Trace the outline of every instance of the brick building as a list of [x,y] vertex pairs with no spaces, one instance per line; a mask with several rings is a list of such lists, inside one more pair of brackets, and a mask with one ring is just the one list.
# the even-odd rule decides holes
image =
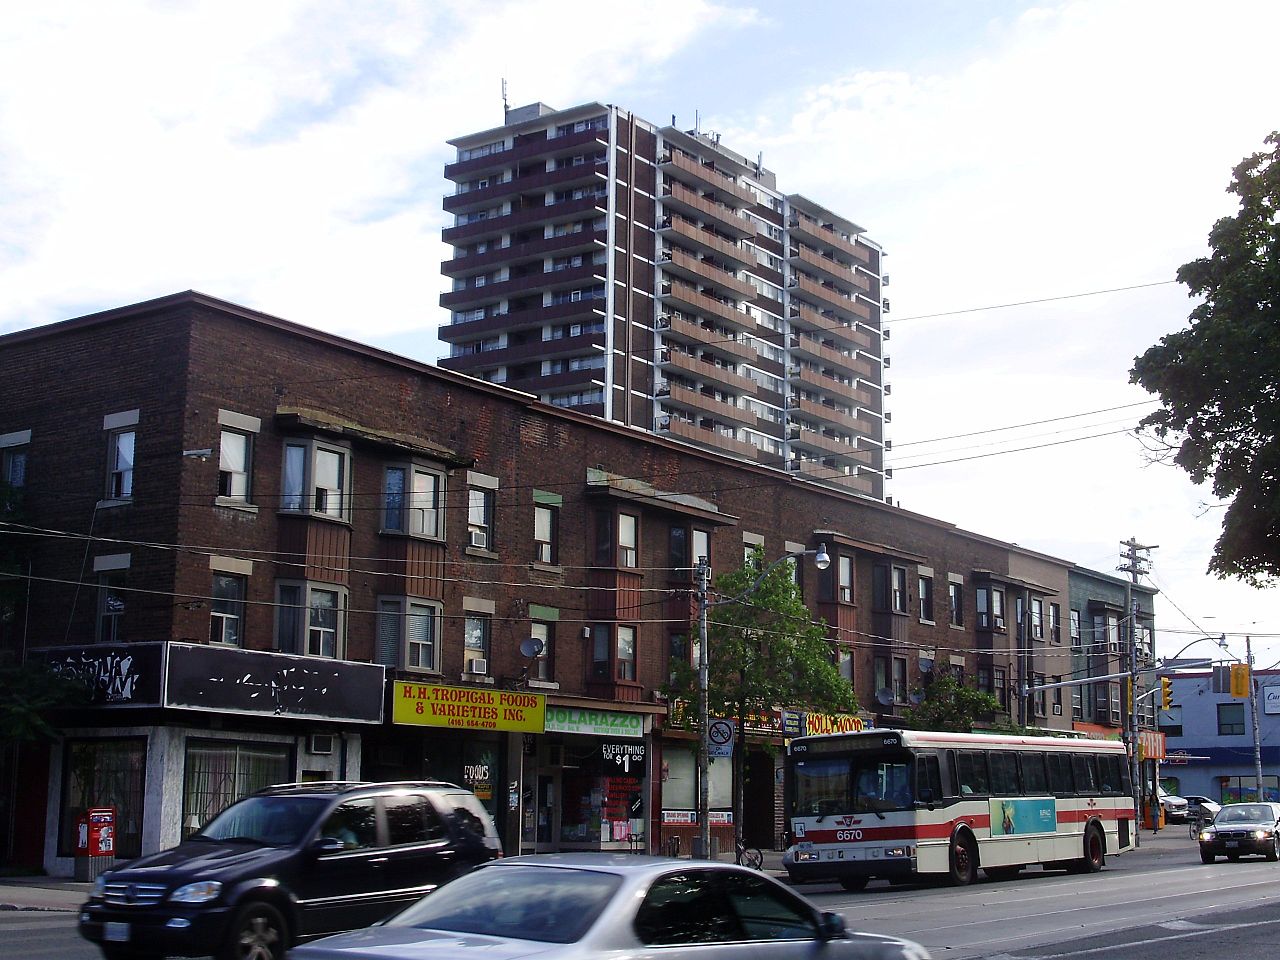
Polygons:
[[[493,810],[508,849],[629,849],[692,836],[695,788],[690,740],[659,693],[673,656],[688,657],[696,607],[691,565],[708,554],[715,575],[737,567],[757,544],[769,560],[825,542],[833,560],[828,572],[802,571],[805,604],[830,625],[833,658],[853,683],[865,724],[895,725],[930,671],[947,670],[1002,696],[1014,720],[1029,708],[1016,683],[1061,672],[1052,640],[1041,642],[1035,620],[1067,593],[1068,564],[825,484],[540,401],[529,395],[394,355],[191,292],[0,337],[0,449],[18,501],[0,527],[23,588],[0,623],[3,645],[86,681],[94,702],[61,719],[62,740],[10,759],[11,859],[69,873],[76,816],[89,804],[119,807],[121,856],[168,846],[236,796],[265,783],[308,778],[449,778],[472,787]],[[759,745],[782,738],[781,720],[755,731],[746,766],[753,783],[742,824],[751,843],[774,846],[782,825],[774,761]],[[722,844],[731,836],[728,768],[713,764],[712,803]],[[1031,709],[1028,723],[1066,731],[1072,718]]]

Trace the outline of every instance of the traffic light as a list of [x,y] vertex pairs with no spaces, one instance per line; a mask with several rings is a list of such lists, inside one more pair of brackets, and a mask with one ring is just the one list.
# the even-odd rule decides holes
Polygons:
[[1232,697],[1245,698],[1249,697],[1250,675],[1250,667],[1246,664],[1238,663],[1231,666],[1230,685],[1230,693]]
[[1168,710],[1172,708],[1173,689],[1172,684],[1172,678],[1163,675],[1160,680],[1161,709]]

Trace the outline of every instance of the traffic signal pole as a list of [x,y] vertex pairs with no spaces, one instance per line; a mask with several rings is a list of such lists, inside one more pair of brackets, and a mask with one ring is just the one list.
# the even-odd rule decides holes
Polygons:
[[1254,662],[1251,647],[1251,637],[1246,635],[1246,661],[1248,672],[1248,690],[1252,720],[1252,732],[1254,763],[1257,786],[1257,801],[1265,800],[1262,770],[1258,708],[1257,701],[1257,685],[1253,669]]

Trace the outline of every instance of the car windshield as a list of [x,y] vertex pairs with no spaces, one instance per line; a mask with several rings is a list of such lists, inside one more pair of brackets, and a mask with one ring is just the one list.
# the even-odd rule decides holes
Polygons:
[[324,797],[265,796],[250,796],[225,809],[190,839],[199,840],[249,842],[275,846],[288,846],[297,843],[315,822],[316,818],[329,801]]
[[1275,815],[1271,807],[1264,804],[1240,804],[1224,807],[1216,817],[1215,822],[1221,824],[1240,822],[1267,821],[1275,819]]
[[622,879],[616,875],[589,870],[512,864],[479,869],[453,881],[389,920],[387,925],[557,943],[574,943],[584,935],[619,887]]

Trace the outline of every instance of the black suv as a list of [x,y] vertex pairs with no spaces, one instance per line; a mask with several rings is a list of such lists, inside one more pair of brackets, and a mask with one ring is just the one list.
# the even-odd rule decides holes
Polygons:
[[327,783],[274,786],[234,803],[179,846],[126,863],[99,877],[79,915],[79,933],[99,945],[108,960],[148,960],[168,955],[215,956],[223,960],[278,960],[293,943],[318,935],[371,925],[478,864],[503,855],[492,820],[476,796],[463,788],[443,782],[381,783]]

